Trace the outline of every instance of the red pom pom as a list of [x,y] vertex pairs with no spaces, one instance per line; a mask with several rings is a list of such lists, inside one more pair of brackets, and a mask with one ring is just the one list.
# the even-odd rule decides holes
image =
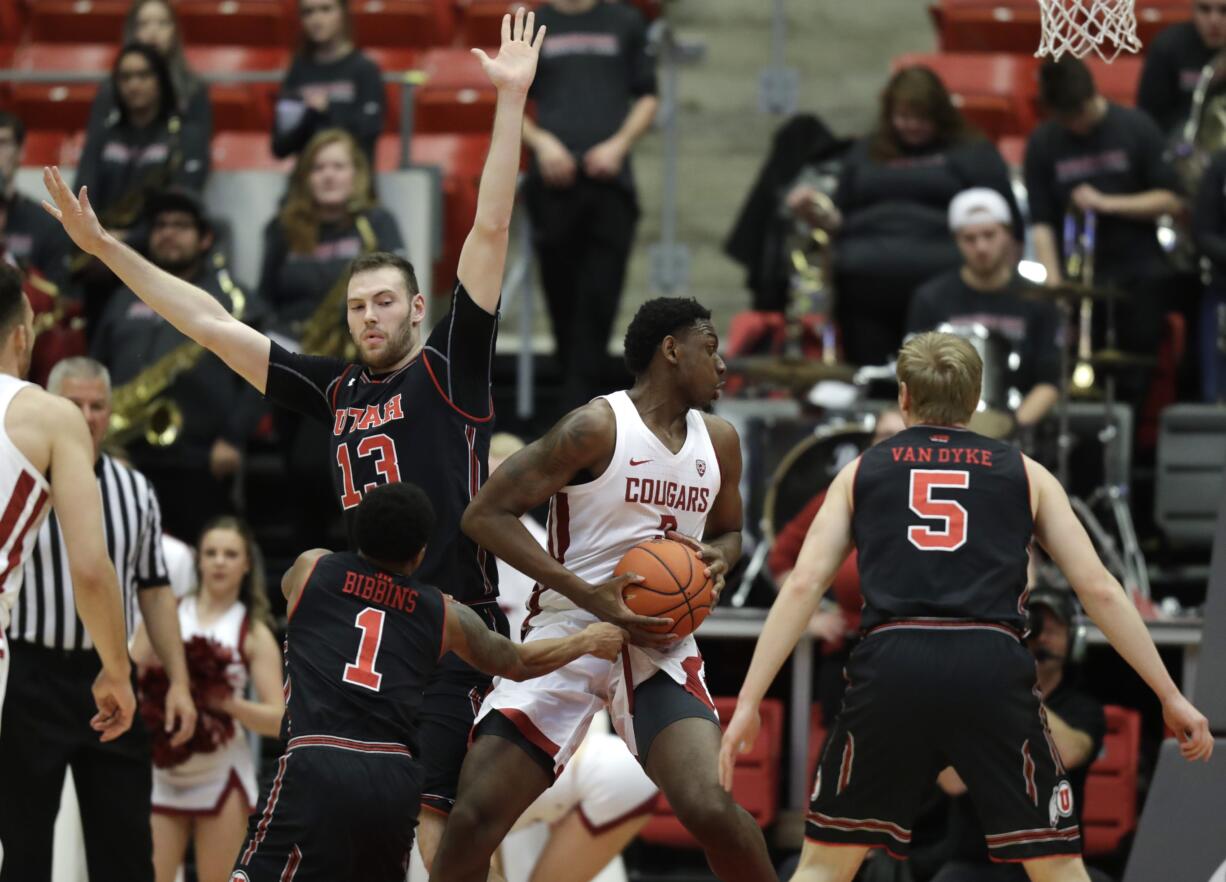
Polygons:
[[229,714],[210,708],[210,703],[231,695],[234,687],[229,680],[229,669],[236,661],[234,653],[228,648],[209,638],[196,636],[185,642],[185,654],[190,683],[191,697],[197,708],[198,718],[194,735],[184,744],[175,747],[170,744],[171,733],[165,731],[165,701],[170,682],[162,667],[151,667],[141,676],[139,683],[141,717],[152,737],[152,756],[155,767],[167,768],[181,764],[194,754],[214,752],[233,737],[235,730],[234,720]]

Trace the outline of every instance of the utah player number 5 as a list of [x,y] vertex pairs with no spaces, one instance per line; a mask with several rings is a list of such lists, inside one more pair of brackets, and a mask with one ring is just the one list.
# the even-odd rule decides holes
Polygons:
[[[375,471],[388,483],[397,483],[400,479],[397,455],[394,443],[388,434],[380,434],[362,438],[356,445],[357,457],[375,456]],[[337,446],[336,456],[342,479],[342,492],[341,501],[343,508],[347,510],[355,507],[362,501],[362,493],[371,491],[377,484],[372,482],[364,486],[361,492],[356,489],[354,480],[353,465],[350,457],[349,444],[343,443]]]
[[926,525],[908,527],[908,538],[911,544],[922,551],[953,551],[965,545],[967,535],[967,511],[962,505],[950,499],[933,499],[933,490],[965,489],[969,488],[969,471],[928,470],[913,470],[910,475],[910,487],[909,498],[911,511],[925,520],[943,522],[943,527],[937,528]]

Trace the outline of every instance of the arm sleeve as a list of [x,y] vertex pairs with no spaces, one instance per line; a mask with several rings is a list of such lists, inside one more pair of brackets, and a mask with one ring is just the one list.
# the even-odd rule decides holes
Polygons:
[[1056,229],[1058,237],[1060,225],[1058,200],[1053,188],[1054,178],[1047,149],[1040,139],[1041,130],[1032,135],[1027,144],[1024,161],[1024,178],[1027,190],[1030,216],[1033,223],[1049,225]]
[[269,364],[265,396],[266,400],[309,417],[330,423],[332,418],[334,384],[341,379],[351,368],[339,359],[291,353],[272,340],[269,357]]
[[802,511],[791,520],[777,535],[767,560],[767,565],[772,575],[776,577],[794,568],[798,556],[810,526],[818,513],[824,501],[826,493],[822,491],[812,498]]
[[146,487],[148,504],[141,526],[140,547],[136,577],[138,590],[169,585],[169,571],[164,557],[159,503],[153,486],[141,475]]
[[499,316],[487,312],[475,303],[462,284],[457,283],[450,311],[432,330],[423,358],[440,394],[465,417],[478,421],[489,420],[493,414],[491,391],[491,366],[496,342]]
[[637,10],[633,10],[635,14],[627,43],[627,48],[630,78],[630,93],[637,98],[649,95],[656,95],[658,90],[655,58],[648,52],[648,44],[645,24]]
[[1195,199],[1192,226],[1195,242],[1202,253],[1221,268],[1226,268],[1226,214],[1223,210],[1226,206],[1226,151],[1215,154],[1201,181],[1200,187]]

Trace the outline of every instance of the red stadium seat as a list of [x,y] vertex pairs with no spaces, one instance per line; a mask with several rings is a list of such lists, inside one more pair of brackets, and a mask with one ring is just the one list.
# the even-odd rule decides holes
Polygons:
[[[45,83],[9,83],[9,104],[29,129],[72,131],[83,129],[87,122],[90,108],[98,87],[97,83],[51,82]],[[18,47],[13,56],[12,65],[16,70],[55,73],[108,73],[118,50],[117,44],[57,44],[32,44]]]
[[[478,46],[498,46],[501,41],[501,20],[506,13],[513,12],[515,8],[524,3],[517,3],[512,0],[459,0],[458,44],[465,47]],[[540,5],[533,3],[533,8]]]
[[210,147],[212,171],[262,170],[276,170],[288,172],[293,168],[293,158],[278,159],[271,152],[270,133],[266,132],[220,132],[214,135]]
[[[272,108],[279,82],[224,82],[209,84],[209,95],[212,106],[214,131],[238,130],[270,131],[272,123]],[[186,48],[185,53],[192,69],[202,75],[237,72],[275,72],[279,76],[289,67],[289,49],[276,47],[216,46],[195,46]]]
[[[1033,53],[1038,46],[1040,35],[1040,16],[1038,4],[1033,0],[939,0],[928,8],[938,33],[938,45],[944,51]],[[1181,0],[1138,0],[1136,12],[1138,35],[1145,46],[1161,31],[1170,24],[1190,20],[1191,4]]]
[[350,6],[355,42],[364,49],[378,47],[394,48],[439,46],[449,44],[453,38],[455,13],[448,0],[358,0]]
[[176,6],[185,45],[253,46],[257,47],[288,46],[297,32],[297,20],[294,5],[290,0],[179,0]]
[[921,65],[932,69],[942,80],[951,94],[955,103],[970,122],[994,140],[1008,134],[1026,134],[1035,125],[1034,96],[1037,88],[1035,77],[1036,61],[1033,57],[1000,53],[909,53],[894,59],[892,70],[911,65]]
[[[18,0],[0,0],[0,47],[10,46],[18,42],[23,32],[24,24],[24,7]],[[3,63],[7,66],[8,58],[3,56]]]
[[[396,49],[373,47],[363,50],[378,66],[384,74],[401,73],[418,74],[420,66],[420,49]],[[385,116],[384,129],[385,133],[398,134],[401,114],[401,84],[395,81],[385,80],[384,84],[387,111]]]
[[1021,169],[1023,165],[1027,138],[1020,135],[1010,135],[997,140],[997,147],[1008,166],[1014,169]]
[[[779,790],[779,772],[784,714],[781,701],[767,698],[761,705],[761,731],[750,752],[739,757],[735,768],[732,793],[734,799],[753,816],[760,827],[766,827],[774,822],[778,810]],[[645,841],[664,845],[695,848],[699,845],[675,817],[665,797],[660,794],[652,818],[639,834]],[[736,698],[715,698],[715,705],[722,723],[730,719],[736,706]]]
[[130,6],[129,0],[32,0],[28,4],[28,39],[32,41],[67,43],[98,43],[113,42],[118,46],[122,41],[123,22]]
[[433,133],[488,133],[492,123],[496,92],[485,75],[478,59],[467,49],[429,49],[421,55],[421,66],[427,81],[416,90],[414,131]]
[[1107,729],[1101,752],[1089,769],[1081,816],[1084,852],[1089,856],[1113,853],[1137,826],[1137,780],[1140,751],[1141,717],[1138,711],[1116,706],[1106,706],[1105,710]]
[[68,136],[64,131],[39,131],[27,131],[21,160],[23,165],[36,167],[47,165],[62,165],[62,151]]
[[1122,55],[1110,63],[1104,62],[1096,56],[1087,56],[1085,62],[1093,77],[1100,94],[1118,104],[1130,107],[1134,106],[1144,58],[1138,56]]

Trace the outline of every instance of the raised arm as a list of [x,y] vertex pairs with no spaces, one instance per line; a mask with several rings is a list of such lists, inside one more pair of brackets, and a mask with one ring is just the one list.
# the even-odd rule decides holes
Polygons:
[[720,753],[720,779],[724,787],[730,790],[736,755],[750,749],[755,741],[759,725],[758,711],[760,703],[781,667],[800,640],[820,602],[851,547],[852,487],[859,459],[842,469],[828,490],[825,501],[811,525],[795,565],[775,600],[757,642],[748,673],[738,696],[737,707],[723,738]]
[[1047,469],[1027,458],[1026,467],[1035,499],[1035,536],[1064,574],[1093,622],[1100,627],[1113,647],[1150,687],[1161,701],[1165,722],[1178,736],[1184,757],[1190,760],[1209,759],[1214,743],[1205,717],[1180,694],[1164,665],[1143,620],[1117,580],[1109,573],[1096,552],[1082,524],[1073,511],[1063,488]]
[[526,644],[517,644],[489,630],[480,618],[465,605],[446,598],[447,620],[444,638],[444,651],[454,652],[472,666],[489,674],[519,681],[541,676],[551,672],[588,653],[612,662],[622,650],[626,634],[614,625],[603,623],[593,623],[580,632],[568,637],[536,640]]
[[490,146],[480,183],[474,223],[461,251],[457,273],[459,279],[476,303],[491,314],[497,311],[507,253],[510,227],[520,161],[521,133],[528,91],[534,77],[545,28],[534,33],[534,14],[521,7],[516,11],[513,24],[510,14],[503,17],[502,42],[496,58],[492,59],[480,49],[472,49],[497,90],[497,102]]
[[89,202],[87,189],[82,188],[79,198],[73,194],[55,167],[44,168],[44,182],[54,204],[43,201],[44,208],[61,223],[68,234],[81,250],[98,258],[150,307],[185,335],[211,351],[263,394],[267,380],[270,346],[268,338],[234,318],[222,305],[205,291],[157,267],[103,228]]
[[521,572],[605,620],[626,628],[637,642],[664,643],[660,636],[641,629],[670,626],[670,620],[633,615],[622,599],[622,590],[638,577],[622,576],[596,586],[589,584],[551,557],[532,537],[520,519],[524,513],[548,501],[557,492],[583,472],[598,476],[607,465],[615,445],[615,419],[611,409],[604,401],[595,401],[576,409],[559,421],[545,436],[512,456],[493,474],[466,509],[460,528],[483,548]]

